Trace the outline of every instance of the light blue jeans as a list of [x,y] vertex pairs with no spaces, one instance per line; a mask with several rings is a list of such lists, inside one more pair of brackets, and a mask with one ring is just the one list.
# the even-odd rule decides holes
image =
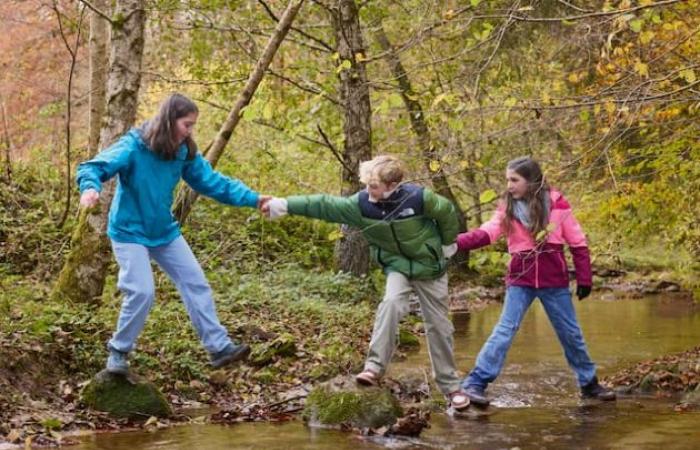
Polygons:
[[536,288],[516,286],[508,286],[500,319],[488,339],[478,354],[475,367],[462,383],[464,387],[472,385],[484,388],[500,374],[508,351],[526,313],[535,298],[539,298],[563,348],[567,362],[575,373],[580,387],[587,384],[595,377],[596,369],[589,356],[577,319],[569,288]]
[[150,259],[154,260],[172,280],[182,297],[187,311],[194,327],[205,349],[211,353],[219,352],[231,342],[226,329],[220,323],[216,313],[211,290],[201,267],[184,238],[180,236],[168,244],[156,247],[147,247],[139,244],[112,242],[113,251],[119,266],[118,287],[123,294],[123,300],[116,330],[108,344],[111,348],[124,353],[131,351],[144,326],[148,314],[153,304],[155,293],[154,282]]

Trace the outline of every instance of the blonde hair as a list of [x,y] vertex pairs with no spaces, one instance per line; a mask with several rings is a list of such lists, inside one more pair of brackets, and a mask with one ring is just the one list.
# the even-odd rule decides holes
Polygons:
[[366,185],[373,181],[378,181],[388,185],[392,183],[400,183],[405,175],[403,164],[399,158],[391,155],[380,155],[371,160],[362,162],[359,167],[359,178],[360,182]]

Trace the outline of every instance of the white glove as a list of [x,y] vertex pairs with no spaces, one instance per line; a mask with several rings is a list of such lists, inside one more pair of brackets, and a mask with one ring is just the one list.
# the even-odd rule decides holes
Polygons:
[[442,248],[443,253],[445,257],[445,258],[449,259],[450,258],[456,254],[458,250],[457,243],[453,243],[449,245],[443,245]]
[[286,199],[282,198],[274,198],[269,201],[267,205],[269,209],[269,219],[274,220],[288,214],[288,203]]

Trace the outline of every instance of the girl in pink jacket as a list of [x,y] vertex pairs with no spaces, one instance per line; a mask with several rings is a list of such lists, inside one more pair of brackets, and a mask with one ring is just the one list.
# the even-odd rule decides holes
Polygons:
[[568,270],[563,250],[564,244],[568,245],[572,254],[576,273],[578,300],[590,295],[592,282],[590,258],[586,238],[563,195],[548,186],[538,163],[529,157],[520,157],[509,162],[506,169],[507,191],[490,220],[477,229],[457,235],[458,250],[466,251],[489,245],[505,234],[511,259],[506,278],[506,297],[499,321],[478,355],[475,367],[462,384],[472,404],[485,406],[490,404],[484,390],[500,373],[508,350],[525,314],[536,297],[540,299],[563,348],[568,363],[576,374],[582,397],[604,400],[615,400],[615,394],[598,383],[595,366],[589,356],[576,316],[569,289]]

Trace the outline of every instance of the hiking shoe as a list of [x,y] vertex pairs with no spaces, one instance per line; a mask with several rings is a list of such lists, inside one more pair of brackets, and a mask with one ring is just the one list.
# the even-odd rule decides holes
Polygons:
[[230,342],[223,350],[212,354],[210,363],[212,367],[217,369],[237,361],[246,359],[252,349],[246,344],[235,345]]
[[469,397],[465,393],[465,392],[460,389],[449,394],[450,403],[453,408],[457,411],[462,411],[466,409],[469,405],[470,401]]
[[490,400],[486,396],[484,388],[480,386],[476,385],[470,385],[465,388],[463,392],[469,399],[472,404],[479,406],[485,407],[490,404]]
[[106,365],[106,369],[108,373],[112,374],[123,375],[127,375],[129,371],[128,357],[128,353],[123,352],[110,348],[109,350],[109,354]]
[[370,387],[378,385],[380,380],[380,376],[376,373],[370,370],[365,370],[355,376],[355,380],[357,384]]
[[589,383],[581,387],[581,397],[585,399],[596,399],[604,401],[611,401],[616,400],[616,396],[615,392],[599,384],[597,377],[594,377]]

